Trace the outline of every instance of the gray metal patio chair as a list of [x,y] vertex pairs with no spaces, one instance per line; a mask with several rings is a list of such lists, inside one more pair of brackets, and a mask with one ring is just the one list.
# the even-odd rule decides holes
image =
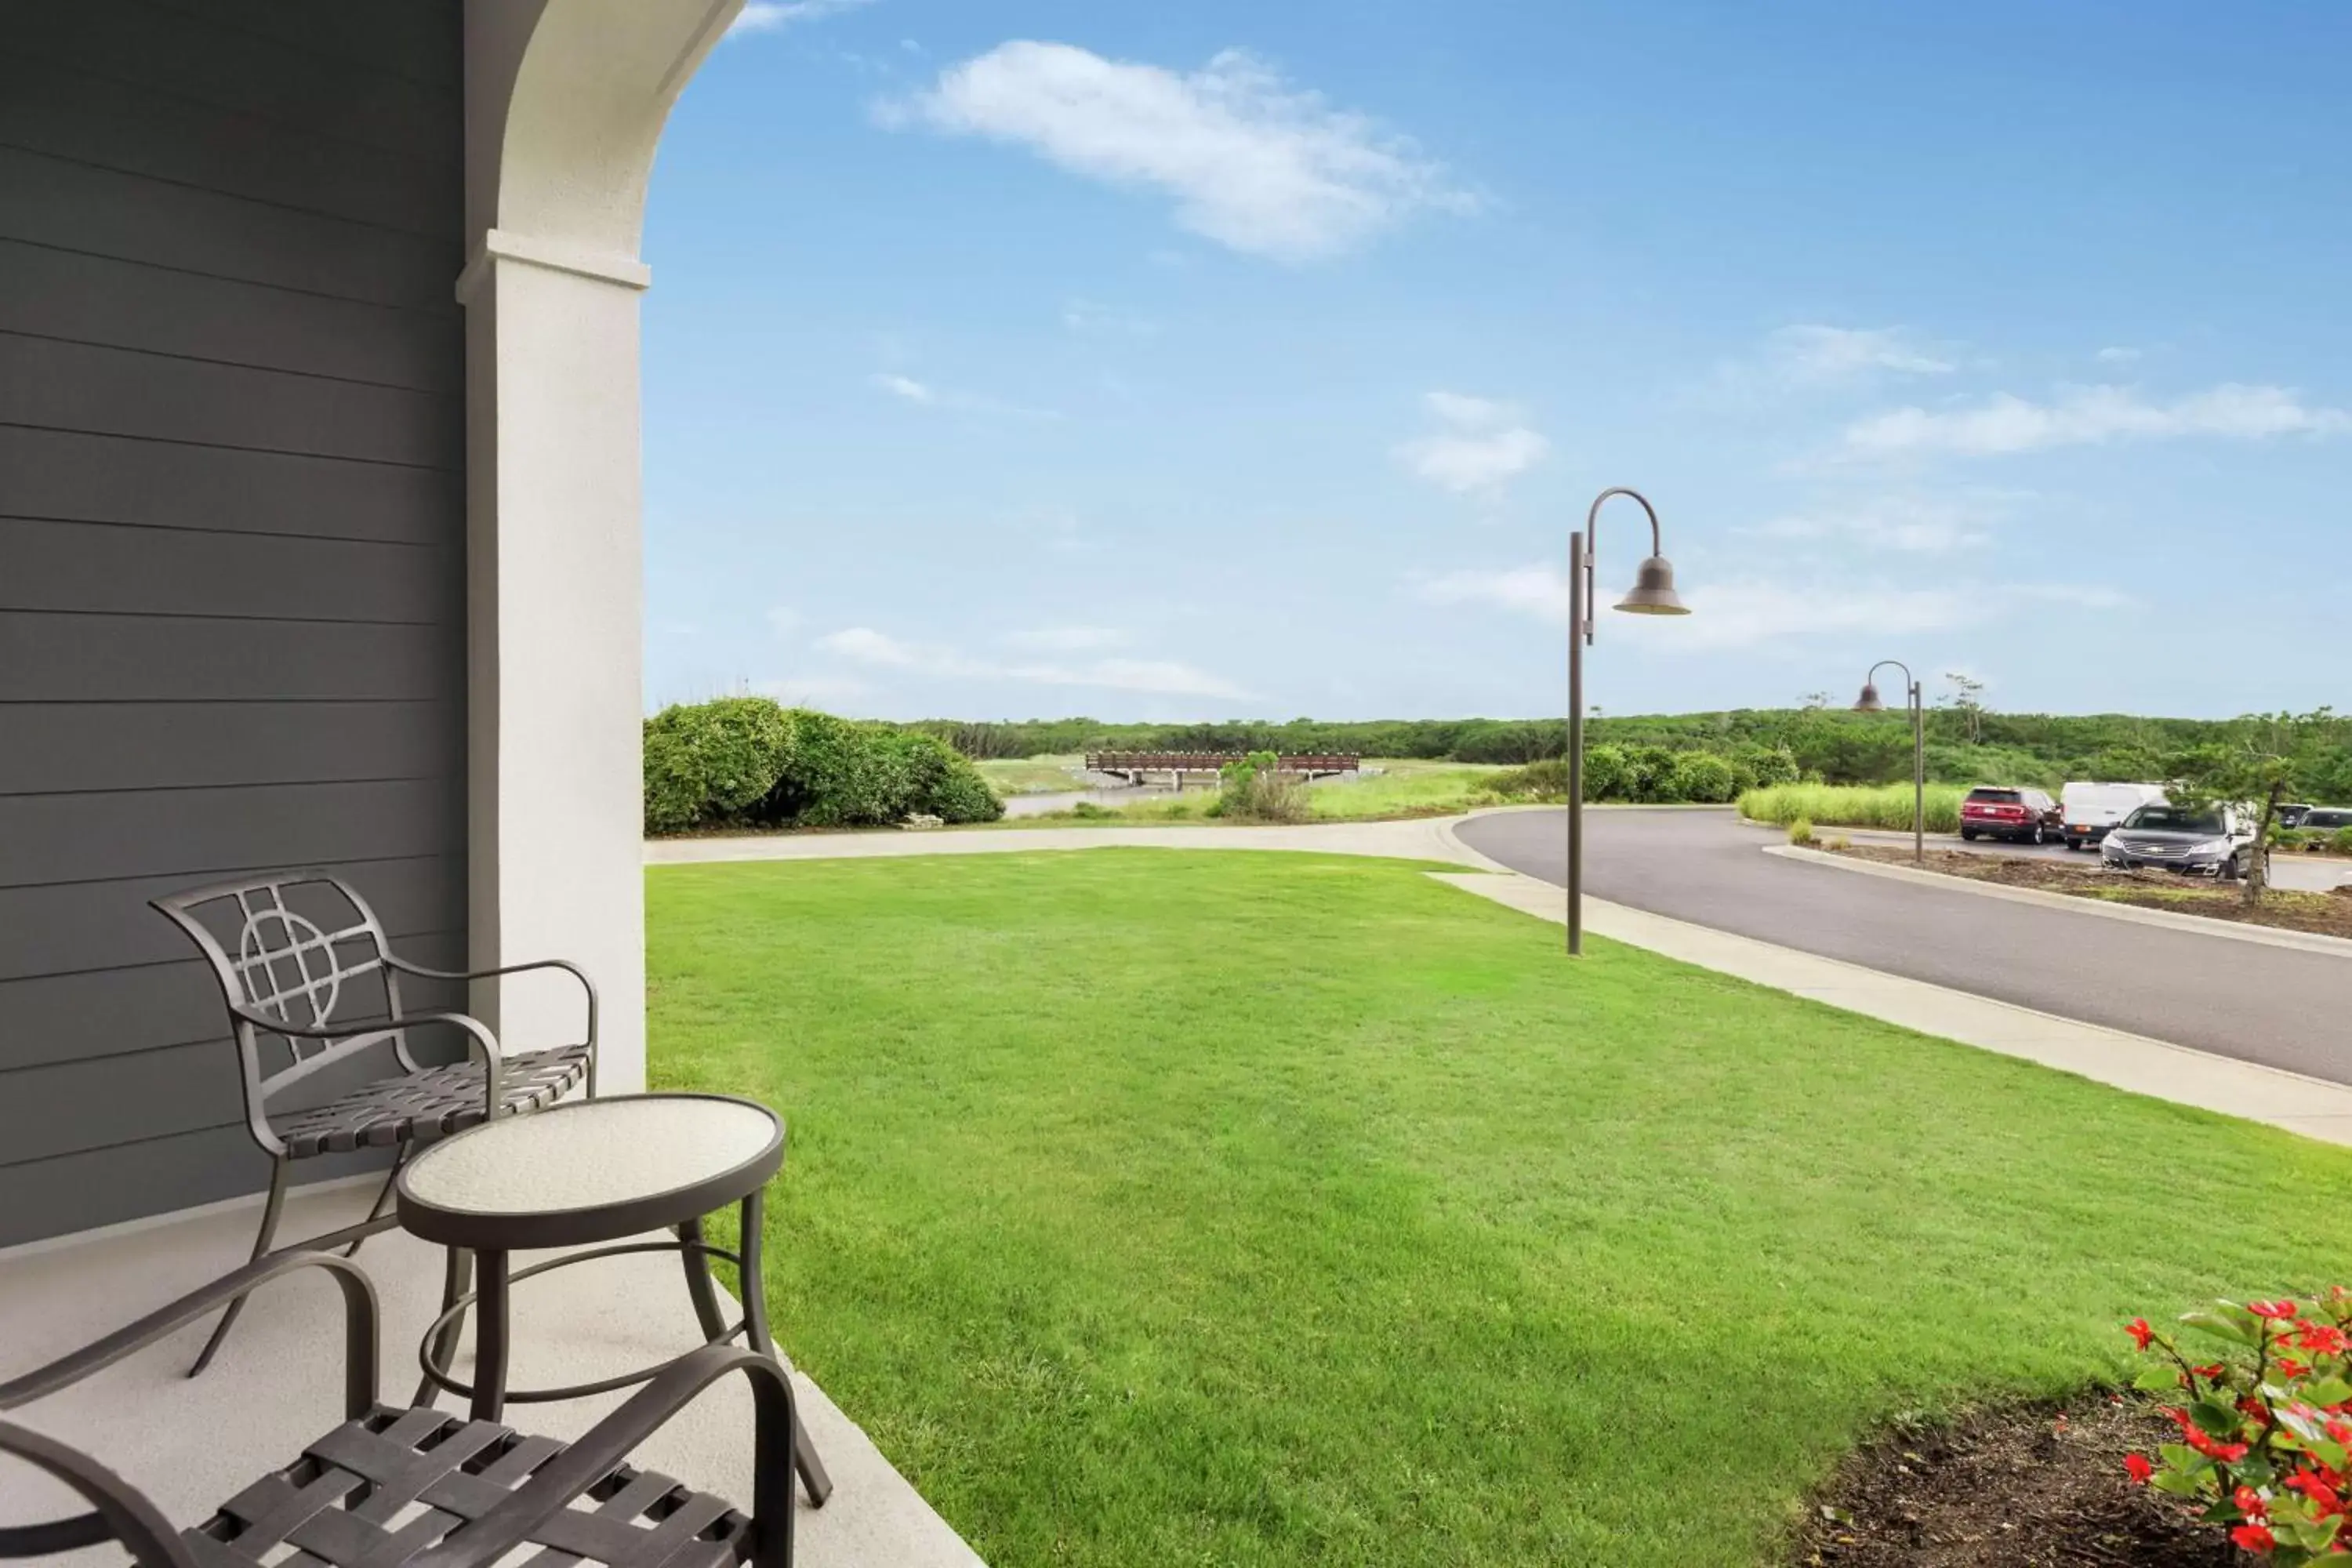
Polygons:
[[[0,1452],[44,1472],[89,1506],[89,1513],[0,1529],[0,1560],[41,1557],[115,1541],[143,1568],[487,1568],[523,1547],[535,1568],[569,1568],[586,1560],[619,1568],[790,1568],[793,1552],[793,1441],[796,1406],[789,1377],[773,1359],[745,1348],[707,1344],[684,1356],[569,1446],[429,1408],[391,1408],[377,1403],[378,1312],[373,1287],[358,1266],[331,1254],[289,1250],[253,1263],[55,1363],[0,1385],[0,1412],[71,1385],[278,1277],[312,1267],[327,1270],[342,1290],[346,1329],[345,1422],[226,1502],[205,1524],[176,1532],[150,1499],[85,1453],[23,1426],[0,1420]],[[754,1390],[754,1510],[748,1519],[722,1500],[625,1464],[627,1456],[711,1384],[740,1371]]]
[[[404,961],[393,952],[379,919],[353,888],[328,870],[304,869],[201,887],[152,900],[152,906],[184,930],[209,961],[228,1014],[239,1057],[247,1131],[272,1163],[270,1185],[251,1257],[257,1260],[271,1251],[292,1164],[304,1158],[383,1147],[397,1152],[366,1221],[299,1244],[312,1250],[345,1245],[354,1253],[366,1236],[395,1224],[385,1205],[400,1164],[419,1146],[489,1119],[551,1106],[582,1083],[595,1095],[597,1001],[594,986],[578,965],[548,959],[478,972],[442,972]],[[488,1026],[460,1012],[404,1008],[401,977],[459,983],[541,970],[561,971],[577,980],[586,996],[585,1037],[577,1043],[508,1056]],[[316,1104],[289,1108],[286,1092],[302,1081],[380,1047],[388,1047],[394,1073]],[[454,1027],[467,1039],[468,1060],[427,1066],[413,1053],[409,1032],[432,1026]],[[234,1298],[190,1370],[190,1377],[205,1371],[243,1308]]]

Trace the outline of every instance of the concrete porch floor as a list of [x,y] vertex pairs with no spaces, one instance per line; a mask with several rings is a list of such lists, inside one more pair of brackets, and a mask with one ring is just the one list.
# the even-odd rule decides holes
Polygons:
[[[12,1412],[7,1418],[83,1448],[148,1493],[175,1526],[192,1526],[266,1471],[286,1465],[341,1419],[342,1310],[335,1287],[317,1274],[278,1280],[257,1294],[205,1377],[183,1376],[211,1325],[197,1323],[74,1388]],[[44,1363],[236,1267],[248,1250],[258,1207],[242,1205],[0,1255],[0,1379]],[[700,1339],[677,1257],[651,1254],[604,1259],[521,1283],[514,1289],[511,1386],[562,1386],[649,1364],[688,1349]],[[819,1388],[795,1372],[802,1416],[835,1484],[828,1505],[814,1510],[797,1495],[796,1562],[815,1568],[975,1568],[982,1562]],[[748,1385],[733,1378],[714,1387],[635,1454],[633,1461],[748,1508],[751,1494],[751,1415]],[[417,1383],[416,1343],[439,1306],[441,1252],[396,1230],[368,1239],[358,1258],[376,1284],[383,1312],[383,1399],[406,1405]],[[0,1523],[16,1524],[81,1510],[65,1492],[8,1461],[0,1460]],[[558,1438],[573,1438],[628,1396],[628,1390],[575,1402],[509,1405],[506,1424]],[[373,1184],[290,1196],[282,1236],[316,1235],[362,1217]],[[119,1563],[120,1549],[92,1548],[50,1562]],[[789,1268],[789,1248],[772,1248],[770,1268]],[[445,1394],[439,1407],[461,1413],[464,1402]],[[788,1350],[792,1325],[778,1323],[779,1341]],[[518,1270],[542,1255],[515,1255]]]

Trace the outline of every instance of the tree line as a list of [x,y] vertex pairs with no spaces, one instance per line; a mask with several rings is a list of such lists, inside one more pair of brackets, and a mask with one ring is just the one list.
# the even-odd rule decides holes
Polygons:
[[[924,719],[899,727],[933,737],[979,761],[1104,750],[1324,752],[1520,765],[1565,754],[1565,721],[1487,719],[1237,721],[1173,724],[1111,723],[1083,717],[992,722]],[[2053,787],[2070,779],[2158,780],[2170,776],[2176,759],[2201,749],[2242,750],[2261,742],[2275,721],[2264,716],[2213,721],[2117,715],[1995,713],[1973,702],[1930,710],[1926,717],[1928,777],[1950,784],[2002,783]],[[1877,784],[1908,780],[1912,767],[1911,725],[1904,712],[1858,713],[1823,701],[1804,707],[1638,716],[1595,716],[1587,724],[1588,743],[1733,754],[1786,750],[1804,776],[1833,784]],[[2352,716],[2308,715],[2309,743],[2299,747],[2289,790],[2303,799],[2352,803]]]

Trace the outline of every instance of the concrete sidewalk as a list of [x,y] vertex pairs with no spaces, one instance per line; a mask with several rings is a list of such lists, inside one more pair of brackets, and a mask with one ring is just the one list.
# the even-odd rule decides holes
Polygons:
[[[2126,1090],[2260,1121],[2324,1141],[2352,1145],[2352,1088],[2081,1022],[1590,898],[1585,900],[1586,927],[1598,935],[1886,1022],[2068,1071]],[[1460,840],[1457,817],[1276,827],[1119,826],[793,836],[653,841],[646,847],[648,865],[668,865],[744,860],[803,860],[1142,847],[1209,850],[1290,850],[1433,861],[1465,867],[1465,872],[1433,873],[1437,880],[1564,926],[1564,896],[1559,887],[1501,867]]]

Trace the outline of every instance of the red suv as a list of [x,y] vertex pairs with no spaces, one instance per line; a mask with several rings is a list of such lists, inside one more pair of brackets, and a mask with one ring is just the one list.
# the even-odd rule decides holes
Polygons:
[[1960,809],[1960,837],[1971,841],[1984,835],[2036,844],[2064,837],[2063,816],[2059,803],[2041,790],[2029,787],[1978,786],[1970,790]]

